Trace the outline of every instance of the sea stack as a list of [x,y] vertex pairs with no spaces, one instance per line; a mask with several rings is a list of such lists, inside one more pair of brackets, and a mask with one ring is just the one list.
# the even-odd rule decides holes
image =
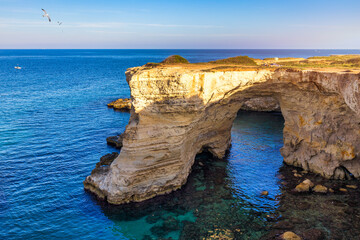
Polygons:
[[186,181],[197,153],[207,150],[218,158],[223,158],[231,142],[231,127],[237,113],[242,106],[251,99],[258,98],[272,99],[278,103],[285,121],[284,132],[284,146],[280,149],[286,163],[319,174],[325,178],[344,179],[350,176],[360,179],[360,74],[356,72],[346,72],[334,69],[321,70],[311,69],[305,70],[276,67],[234,66],[214,64],[183,64],[163,64],[130,68],[126,73],[127,81],[130,87],[132,101],[131,116],[125,131],[121,153],[112,163],[107,171],[97,172],[87,177],[84,182],[85,188],[114,204],[141,201],[179,189]]

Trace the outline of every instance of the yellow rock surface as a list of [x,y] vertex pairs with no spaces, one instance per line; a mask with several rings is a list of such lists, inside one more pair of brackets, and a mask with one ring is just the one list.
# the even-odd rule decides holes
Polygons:
[[123,136],[123,146],[120,154],[105,172],[89,175],[84,182],[84,187],[105,198],[111,203],[118,204],[134,201],[141,201],[162,194],[168,193],[181,187],[186,181],[197,153],[206,149],[217,157],[222,158],[231,144],[231,127],[238,111],[249,99],[269,97],[276,100],[280,107],[285,120],[284,133],[284,144],[281,153],[286,163],[321,175],[327,178],[346,179],[349,172],[356,178],[360,178],[360,113],[359,74],[330,70],[326,71],[304,70],[272,69],[249,67],[214,66],[210,64],[185,64],[164,66],[131,68],[126,72],[127,80],[131,90],[132,107],[130,119]]

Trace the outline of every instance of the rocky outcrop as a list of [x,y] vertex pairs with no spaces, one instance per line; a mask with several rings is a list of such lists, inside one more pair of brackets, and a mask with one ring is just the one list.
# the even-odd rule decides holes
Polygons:
[[284,233],[280,236],[280,239],[285,240],[302,240],[302,238],[294,233],[289,231]]
[[106,140],[108,145],[114,146],[116,148],[121,149],[123,145],[122,144],[123,138],[123,134],[119,134],[121,135],[107,137]]
[[127,98],[121,98],[107,104],[107,106],[116,110],[129,111],[130,111],[131,107],[131,99]]
[[85,187],[111,203],[118,204],[134,201],[140,201],[178,189],[185,183],[197,153],[207,150],[219,159],[223,157],[231,142],[231,127],[238,111],[249,99],[269,97],[278,101],[285,120],[284,133],[284,145],[281,151],[285,162],[319,174],[327,178],[344,179],[348,177],[360,178],[360,117],[359,74],[339,72],[300,71],[276,69],[247,69],[219,67],[213,68],[207,65],[182,65],[184,66],[138,67],[129,69],[126,74],[131,91],[132,103],[131,116],[123,137],[123,146],[120,154],[105,171],[88,176],[85,181]]

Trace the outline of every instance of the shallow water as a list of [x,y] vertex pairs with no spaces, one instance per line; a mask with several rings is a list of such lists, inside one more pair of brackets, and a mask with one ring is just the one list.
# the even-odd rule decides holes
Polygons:
[[[293,224],[291,229],[299,233],[317,227],[335,239],[355,239],[359,234],[359,192],[351,189],[346,195],[339,192],[329,195],[294,195],[290,191],[299,180],[292,176],[291,168],[283,166],[279,150],[282,145],[282,135],[283,119],[279,113],[252,113],[240,112],[234,123],[232,131],[232,146],[226,158],[222,160],[214,159],[205,154],[198,156],[187,183],[182,189],[167,196],[158,197],[143,203],[120,206],[113,206],[97,200],[94,196],[84,191],[82,182],[95,166],[101,156],[117,150],[106,145],[106,137],[120,133],[124,130],[129,118],[129,113],[116,112],[106,107],[107,103],[120,97],[128,97],[130,93],[124,73],[127,68],[161,60],[172,54],[181,54],[193,63],[244,54],[260,58],[270,57],[326,55],[334,53],[357,53],[349,50],[164,50],[0,50],[0,239],[152,239],[165,238],[196,239],[213,235],[228,235],[237,239],[258,239],[267,233],[270,238],[290,227],[281,221],[287,221]],[[336,187],[343,186],[342,182],[326,182]],[[261,196],[262,189],[270,192],[268,196]],[[313,176],[308,175],[316,181],[324,181]],[[22,70],[13,69],[18,63]]]

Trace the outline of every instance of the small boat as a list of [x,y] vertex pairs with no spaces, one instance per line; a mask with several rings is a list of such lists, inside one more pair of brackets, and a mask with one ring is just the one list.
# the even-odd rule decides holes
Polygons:
[[17,66],[13,67],[16,69],[21,69],[21,67]]

